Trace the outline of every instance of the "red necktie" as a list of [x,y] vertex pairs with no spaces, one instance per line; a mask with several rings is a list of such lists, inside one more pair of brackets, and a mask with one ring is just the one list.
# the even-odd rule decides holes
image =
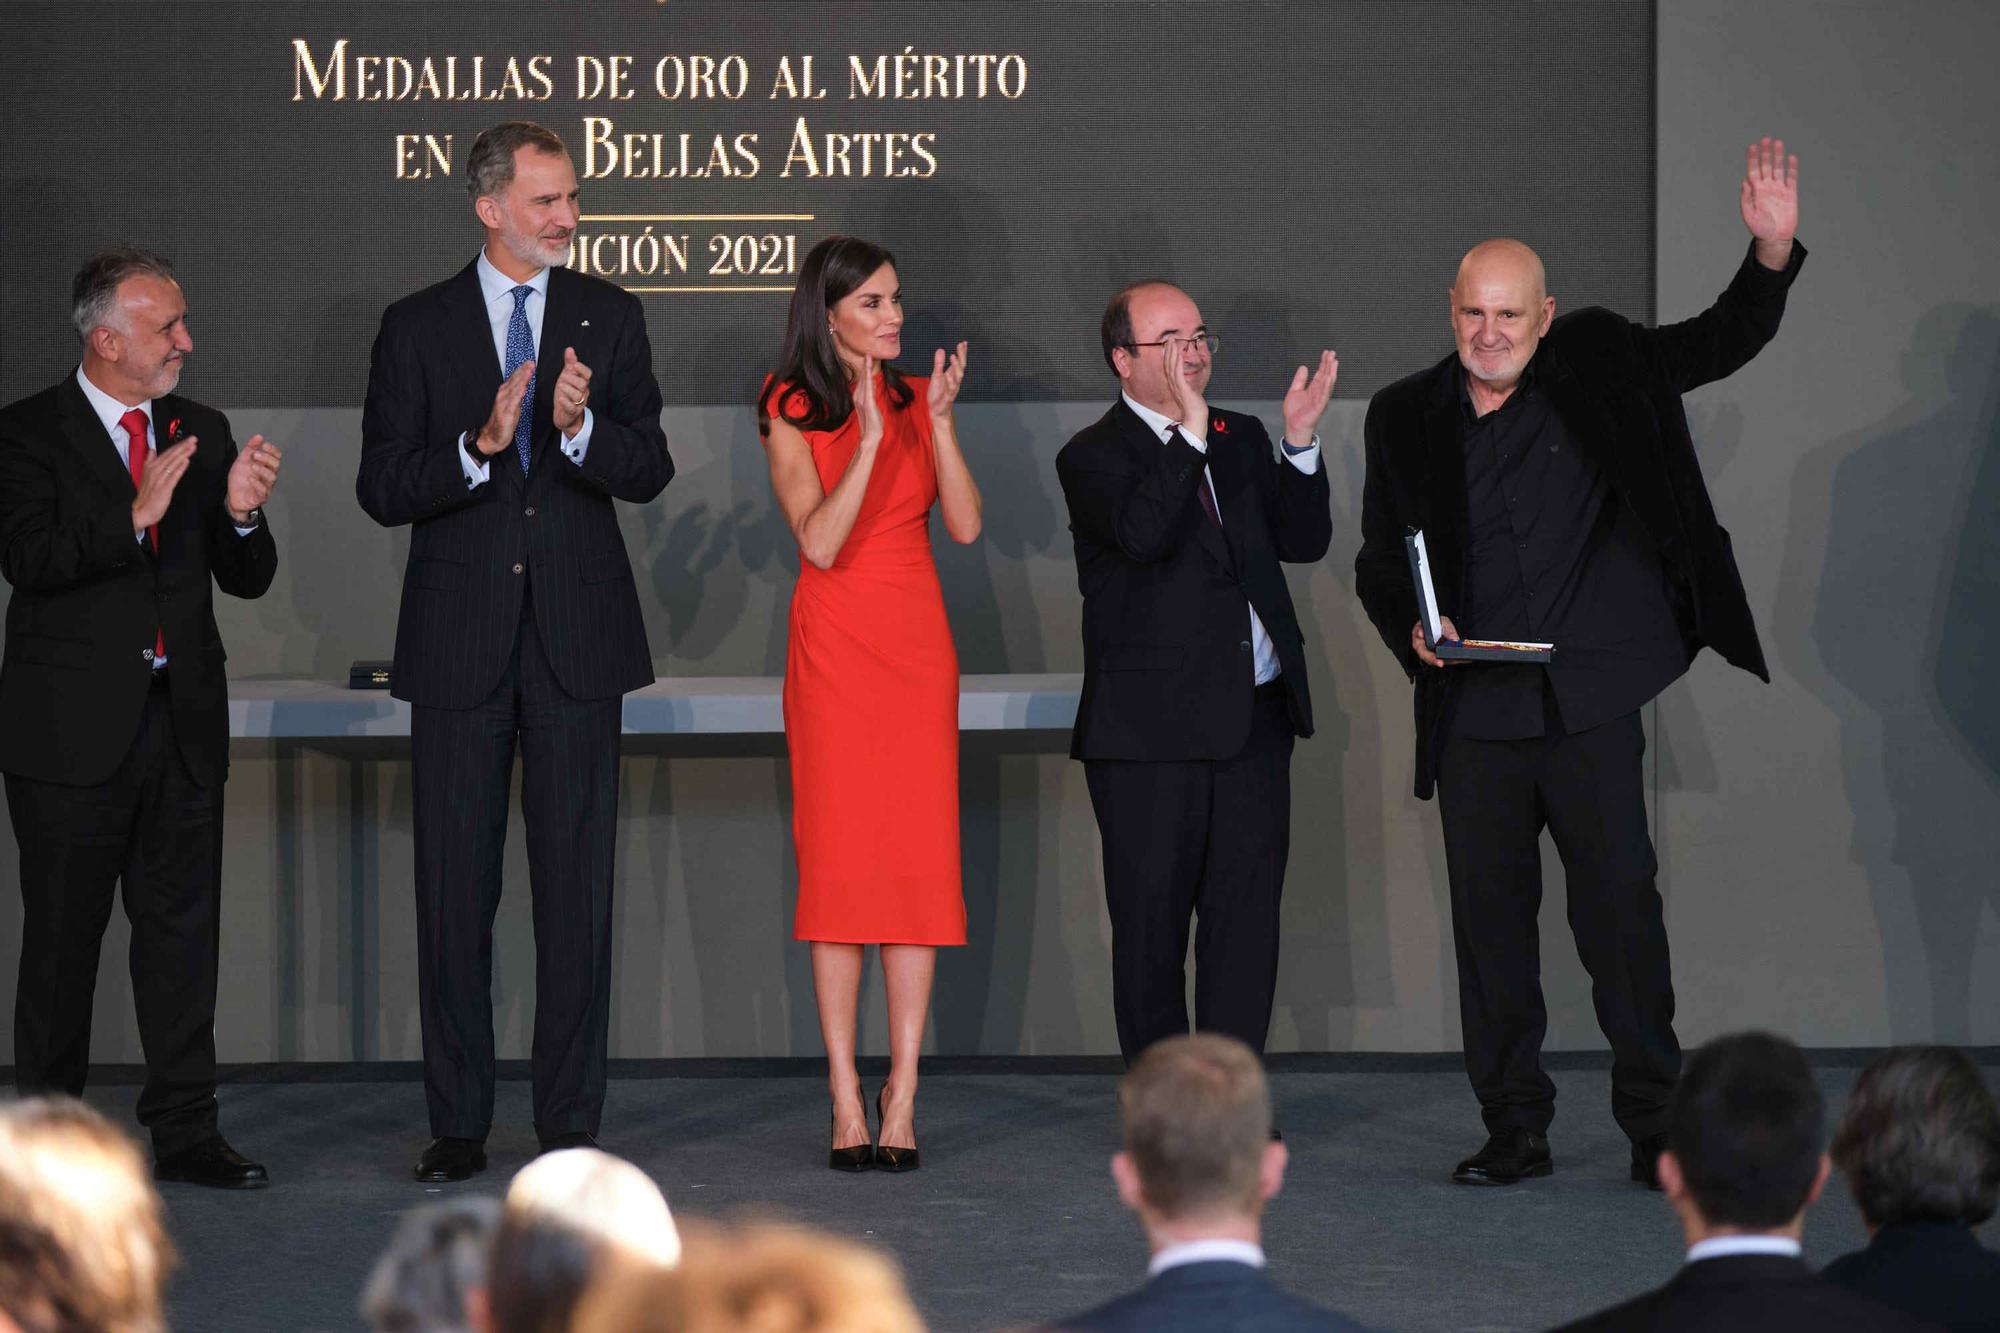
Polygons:
[[[119,423],[129,436],[128,460],[131,478],[136,491],[141,484],[148,459],[148,419],[144,412],[136,408],[124,413]],[[165,656],[163,630],[156,630],[154,656],[156,660]],[[158,525],[148,527],[148,537],[153,550],[158,551]]]
[[[1209,484],[1204,465],[1204,474],[1197,488],[1200,502],[1208,517],[1221,527],[1218,508]],[[1181,423],[1173,422],[1170,426],[1170,434],[1172,438],[1192,447],[1180,429]]]

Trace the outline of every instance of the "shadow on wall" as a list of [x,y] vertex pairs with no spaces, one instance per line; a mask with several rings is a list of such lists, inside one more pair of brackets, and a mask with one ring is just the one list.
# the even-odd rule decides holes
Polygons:
[[2000,910],[2000,697],[1991,689],[1990,653],[2000,642],[2000,309],[1955,303],[1934,308],[1919,322],[1901,367],[1909,402],[1888,419],[1808,454],[1796,475],[1783,587],[1819,589],[1811,602],[1779,606],[1778,654],[1840,719],[1842,766],[1854,819],[1852,855],[1866,868],[1885,953],[1892,1039],[1964,1043],[1972,1036],[1973,962],[1984,914]]

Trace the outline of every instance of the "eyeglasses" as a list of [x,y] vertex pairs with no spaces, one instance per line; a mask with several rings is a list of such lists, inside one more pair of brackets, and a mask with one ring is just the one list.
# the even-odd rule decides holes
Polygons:
[[1127,349],[1132,350],[1153,347],[1167,347],[1177,344],[1191,344],[1203,346],[1211,356],[1219,353],[1220,339],[1219,334],[1203,332],[1186,337],[1173,337],[1150,342],[1123,344]]

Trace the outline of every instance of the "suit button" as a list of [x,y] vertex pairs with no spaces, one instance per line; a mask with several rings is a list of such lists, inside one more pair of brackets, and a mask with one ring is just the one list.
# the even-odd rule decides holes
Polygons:
[[515,563],[512,568],[512,572],[518,575],[523,573],[525,566],[521,563]]
[[152,648],[142,649],[141,655],[143,660],[149,663],[153,661],[154,655]]
[[1252,645],[1249,640],[1240,641],[1239,648],[1243,651],[1251,651]]
[[536,509],[532,506],[527,506],[524,511],[524,515],[528,517],[533,517],[536,513]]

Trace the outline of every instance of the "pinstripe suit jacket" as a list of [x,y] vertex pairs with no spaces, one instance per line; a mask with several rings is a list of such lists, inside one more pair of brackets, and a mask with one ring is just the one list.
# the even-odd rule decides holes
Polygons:
[[[612,501],[651,502],[673,476],[643,313],[637,298],[598,278],[551,269],[542,329],[533,417],[532,466],[525,477],[511,448],[492,458],[488,482],[468,488],[458,455],[458,439],[485,424],[502,377],[474,261],[452,278],[390,305],[373,347],[356,496],[364,510],[383,526],[413,525],[392,668],[392,694],[413,703],[449,709],[471,708],[493,691],[510,658],[529,581],[536,623],[558,681],[574,699],[608,699],[652,682],[654,673],[628,555]],[[551,397],[565,346],[591,369],[592,433],[584,464],[575,466],[558,449]]]

